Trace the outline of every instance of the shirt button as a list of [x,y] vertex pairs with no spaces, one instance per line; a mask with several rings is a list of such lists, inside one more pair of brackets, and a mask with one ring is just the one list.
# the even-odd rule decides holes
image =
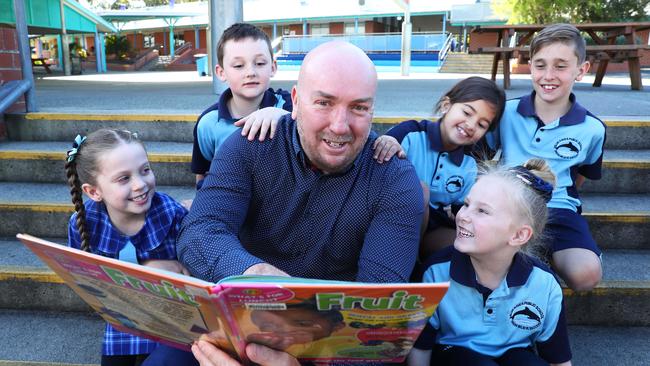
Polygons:
[[443,164],[441,164],[440,163],[439,168],[442,168],[443,166]]
[[436,180],[440,180],[440,176],[436,176],[435,180],[436,178]]
[[493,309],[492,308],[488,308],[487,310],[487,314],[492,314],[493,313]]
[[537,139],[534,141],[539,142],[542,140],[540,138],[535,138]]

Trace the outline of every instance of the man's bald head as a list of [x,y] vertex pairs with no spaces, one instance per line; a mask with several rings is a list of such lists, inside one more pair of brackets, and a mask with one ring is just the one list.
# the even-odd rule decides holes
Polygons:
[[[372,84],[373,90],[376,90],[377,76],[376,70],[373,63],[364,51],[348,42],[338,41],[332,41],[320,45],[309,52],[305,57],[301,66],[297,83],[299,88],[302,80],[308,79],[315,75],[321,75],[327,77],[325,74],[338,73],[342,76],[346,74],[352,74],[356,75],[355,79],[359,79],[366,83]],[[347,80],[351,82],[352,78]]]
[[292,116],[296,121],[301,145],[311,165],[326,174],[342,172],[349,168],[360,153],[367,141],[371,126],[377,83],[377,74],[373,63],[363,51],[350,43],[342,42],[329,42],[318,47],[308,53],[303,62],[299,76],[298,83],[292,90],[293,111]]

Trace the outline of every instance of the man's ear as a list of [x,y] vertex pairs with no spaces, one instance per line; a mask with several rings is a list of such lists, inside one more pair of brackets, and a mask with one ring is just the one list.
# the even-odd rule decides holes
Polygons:
[[215,67],[215,73],[219,79],[223,82],[226,82],[225,70],[220,66],[222,65],[217,64]]
[[294,85],[291,91],[291,96],[292,104],[293,108],[292,109],[291,116],[293,120],[296,120],[297,116],[297,111],[298,107],[297,106],[298,100],[298,96],[297,85]]
[[87,183],[86,183],[81,186],[82,191],[92,200],[96,202],[100,202],[102,201],[102,197],[101,192],[98,187]]
[[589,61],[585,61],[579,66],[578,70],[579,69],[578,75],[575,77],[575,81],[580,81],[589,70],[590,68],[590,63]]
[[523,224],[519,227],[512,236],[509,241],[508,244],[515,247],[519,247],[527,243],[531,239],[533,232],[533,230],[530,225]]

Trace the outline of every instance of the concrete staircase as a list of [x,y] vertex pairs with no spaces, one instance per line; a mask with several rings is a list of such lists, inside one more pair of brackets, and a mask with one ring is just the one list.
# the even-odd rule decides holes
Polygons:
[[[448,54],[444,62],[439,71],[441,73],[454,73],[477,74],[491,74],[492,66],[493,56],[488,54],[471,54],[460,52],[453,52]],[[499,66],[498,73],[502,75],[503,65],[500,61]]]
[[[54,365],[65,366],[98,364],[104,323],[55,275],[13,237],[17,232],[24,232],[65,244],[67,221],[73,209],[65,183],[63,165],[65,152],[78,132],[84,134],[101,127],[122,128],[137,132],[145,142],[157,180],[158,190],[168,193],[179,200],[193,198],[195,181],[189,170],[194,115],[88,115],[39,113],[7,116],[9,140],[0,143],[0,245],[3,254],[0,258],[0,334],[0,366]],[[585,213],[596,239],[603,249],[604,281],[593,292],[577,294],[565,288],[565,293],[575,365],[649,365],[650,354],[650,205],[650,116],[645,120],[627,120],[606,118],[608,133],[603,180],[584,184]],[[380,133],[405,118],[377,118],[373,127]]]

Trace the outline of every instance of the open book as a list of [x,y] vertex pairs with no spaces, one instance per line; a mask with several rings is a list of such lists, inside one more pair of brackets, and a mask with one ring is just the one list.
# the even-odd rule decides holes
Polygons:
[[257,343],[288,352],[304,361],[380,362],[401,362],[409,352],[418,336],[446,292],[449,284],[375,284],[267,276],[236,276],[227,278],[216,284],[182,275],[112,259],[70,248],[27,235],[17,234],[18,238],[47,264],[85,301],[108,322],[117,329],[187,350],[196,339],[206,339],[247,364],[244,350],[247,343]]

